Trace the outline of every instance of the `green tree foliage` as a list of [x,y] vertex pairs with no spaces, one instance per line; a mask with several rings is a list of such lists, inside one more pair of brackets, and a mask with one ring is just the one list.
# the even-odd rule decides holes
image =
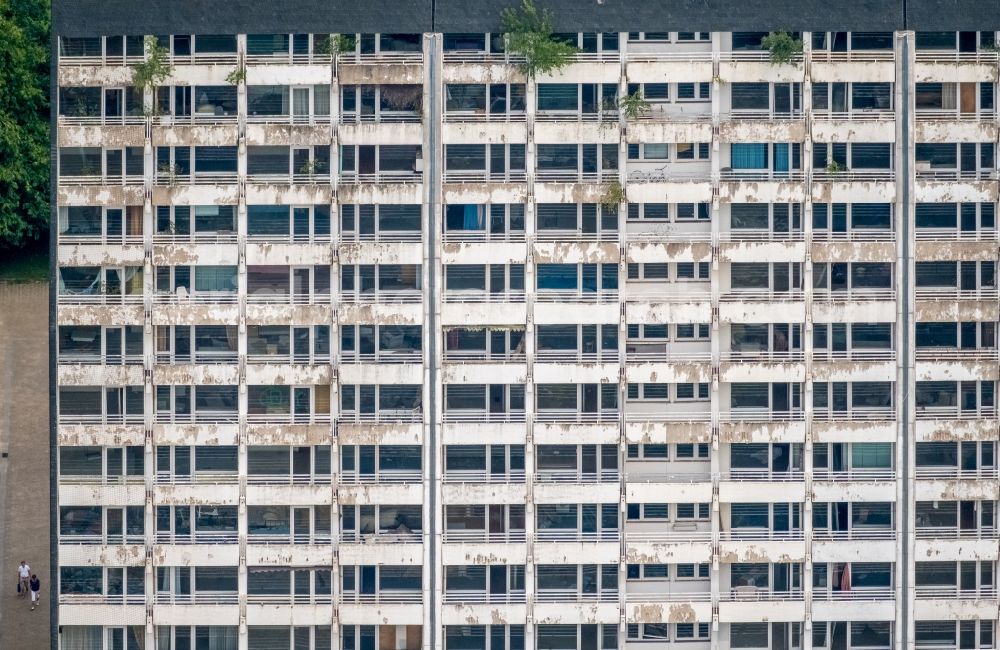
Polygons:
[[0,94],[0,248],[18,246],[39,238],[46,232],[49,216],[49,40],[50,8],[48,0],[0,0],[0,86],[3,90]]
[[771,62],[775,64],[786,64],[791,62],[795,56],[802,53],[803,49],[803,44],[801,39],[793,38],[788,32],[782,31],[771,32],[766,36],[762,38],[761,43],[762,48],[769,51]]
[[511,54],[523,56],[525,60],[519,67],[530,78],[534,78],[537,73],[546,73],[563,67],[571,62],[578,49],[563,41],[553,38],[552,23],[552,13],[548,10],[538,11],[532,0],[523,0],[519,9],[508,8],[503,10],[501,18],[501,29],[507,39],[506,48]]

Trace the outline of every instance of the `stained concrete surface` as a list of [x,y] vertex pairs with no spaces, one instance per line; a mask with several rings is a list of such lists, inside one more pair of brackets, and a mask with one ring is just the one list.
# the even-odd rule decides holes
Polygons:
[[[48,298],[48,286],[43,283],[11,284],[0,282],[0,449],[7,457],[0,457],[0,649],[45,650],[50,649],[49,626],[49,589],[53,578],[49,565]],[[29,597],[19,598],[16,593],[17,576],[16,567],[21,559],[26,560],[42,582],[42,603],[32,612]]]

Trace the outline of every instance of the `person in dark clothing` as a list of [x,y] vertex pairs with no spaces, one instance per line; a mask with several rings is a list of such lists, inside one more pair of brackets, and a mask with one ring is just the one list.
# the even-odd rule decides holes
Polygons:
[[32,605],[31,608],[33,611],[40,600],[40,581],[37,576],[38,575],[33,574],[30,579],[29,584],[31,596],[31,601]]

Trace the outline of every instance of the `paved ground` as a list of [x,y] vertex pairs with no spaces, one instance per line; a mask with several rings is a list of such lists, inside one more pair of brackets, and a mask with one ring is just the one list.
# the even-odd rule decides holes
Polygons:
[[[0,282],[0,451],[7,457],[0,457],[0,649],[49,650],[49,588],[52,577],[49,570],[48,397],[48,286],[42,283],[10,284]],[[16,567],[20,559],[25,559],[42,581],[43,603],[34,611],[30,611],[30,601],[16,596]]]

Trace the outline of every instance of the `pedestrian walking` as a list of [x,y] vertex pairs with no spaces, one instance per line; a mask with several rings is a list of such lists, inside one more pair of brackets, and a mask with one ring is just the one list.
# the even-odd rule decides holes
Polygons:
[[33,574],[30,579],[29,584],[31,595],[31,601],[32,605],[31,608],[33,611],[40,600],[40,581],[37,576]]
[[23,597],[27,596],[29,589],[29,581],[31,574],[30,566],[26,564],[26,562],[22,560],[18,568],[18,596]]

